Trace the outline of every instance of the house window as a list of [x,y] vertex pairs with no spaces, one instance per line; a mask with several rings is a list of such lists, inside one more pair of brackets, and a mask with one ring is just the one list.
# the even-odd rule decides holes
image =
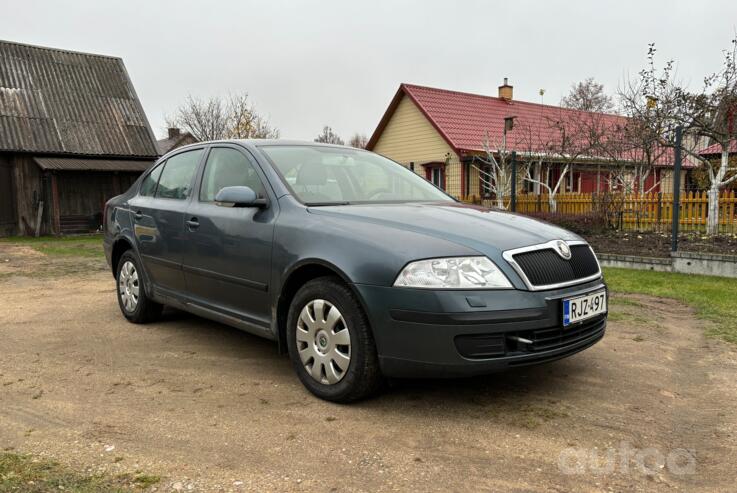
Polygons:
[[491,197],[491,187],[490,183],[491,173],[491,166],[486,165],[481,168],[483,173],[479,173],[479,177],[481,184],[481,192],[484,197]]
[[429,162],[422,165],[424,169],[425,178],[434,185],[444,191],[446,186],[445,181],[445,162],[433,161],[435,162]]
[[442,167],[435,167],[431,169],[431,177],[430,181],[436,186],[444,190],[444,171]]
[[409,168],[411,171],[415,171],[415,166],[414,162],[410,162],[409,164]]

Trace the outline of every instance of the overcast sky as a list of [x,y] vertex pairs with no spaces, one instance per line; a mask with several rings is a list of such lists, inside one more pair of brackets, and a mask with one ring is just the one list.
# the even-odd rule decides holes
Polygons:
[[123,57],[155,134],[164,134],[164,120],[189,93],[202,97],[246,90],[257,108],[271,120],[285,138],[313,139],[327,123],[345,139],[355,132],[371,134],[401,81],[494,96],[504,76],[515,86],[514,98],[539,102],[538,90],[545,87],[544,103],[557,104],[573,82],[592,76],[613,93],[624,76],[636,74],[643,65],[648,42],[656,42],[662,59],[675,58],[681,79],[698,84],[704,75],[719,68],[722,49],[727,47],[737,28],[737,0],[692,1],[462,1],[231,1],[227,2],[83,1],[52,2],[0,0],[0,39]]

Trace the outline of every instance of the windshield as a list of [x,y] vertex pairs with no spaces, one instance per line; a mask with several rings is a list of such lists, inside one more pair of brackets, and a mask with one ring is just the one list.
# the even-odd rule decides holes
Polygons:
[[308,205],[321,205],[361,203],[438,201],[454,201],[450,197],[405,167],[374,153],[356,149],[318,146],[263,146],[259,149],[266,155],[279,172],[295,196],[302,202]]

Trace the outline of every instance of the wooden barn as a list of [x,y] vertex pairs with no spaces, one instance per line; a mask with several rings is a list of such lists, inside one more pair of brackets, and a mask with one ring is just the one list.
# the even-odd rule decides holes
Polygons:
[[64,234],[90,232],[99,229],[104,203],[110,198],[125,191],[157,157],[156,141],[122,60],[114,57],[0,41],[0,235]]

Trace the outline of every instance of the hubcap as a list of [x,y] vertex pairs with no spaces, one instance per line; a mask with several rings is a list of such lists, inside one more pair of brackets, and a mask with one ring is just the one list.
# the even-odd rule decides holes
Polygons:
[[127,260],[122,267],[118,277],[119,293],[124,309],[128,312],[134,312],[137,306],[139,298],[140,287],[138,274],[134,264]]
[[343,317],[337,308],[327,301],[318,299],[306,304],[301,311],[297,324],[296,337],[297,347],[301,361],[305,368],[312,378],[321,383],[331,385],[341,381],[348,369],[351,356],[351,346],[350,333]]

